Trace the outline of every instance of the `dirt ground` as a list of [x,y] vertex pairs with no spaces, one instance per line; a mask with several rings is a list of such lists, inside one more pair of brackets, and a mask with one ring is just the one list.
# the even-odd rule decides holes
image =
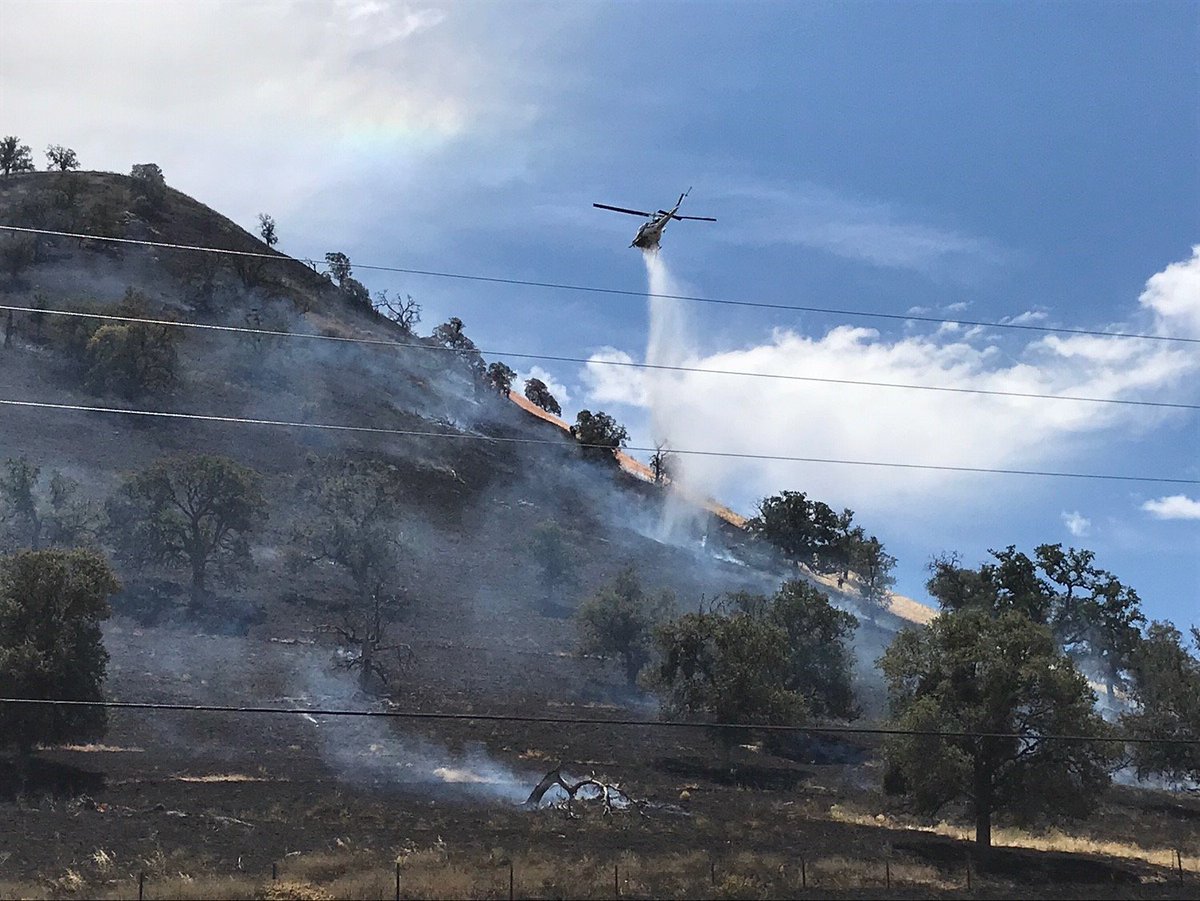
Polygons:
[[[10,769],[0,803],[0,897],[135,897],[138,875],[145,873],[144,897],[303,897],[323,886],[334,897],[393,897],[395,862],[401,864],[404,897],[508,897],[506,860],[514,860],[514,895],[527,897],[726,897],[979,895],[989,897],[1195,897],[1200,888],[1200,799],[1119,787],[1093,821],[1058,834],[1027,835],[1028,849],[999,848],[982,860],[965,840],[910,828],[915,823],[888,814],[870,745],[828,741],[802,743],[781,756],[752,743],[733,749],[730,768],[706,731],[589,726],[138,711],[113,711],[109,733],[101,745],[45,750],[19,792]],[[117,621],[108,626],[112,696],[212,703],[228,702],[383,709],[328,666],[330,651],[316,639],[197,635]],[[591,673],[555,650],[480,651],[432,638],[415,646],[408,695],[394,702],[401,709],[515,710],[536,715],[654,715],[651,708],[586,700],[614,674]],[[613,780],[646,805],[605,815],[596,803],[528,810],[520,805],[541,776],[561,762],[567,775]],[[1071,837],[1086,836],[1096,850],[1080,852]],[[1184,851],[1184,881],[1175,868],[1174,847]],[[525,690],[508,676],[525,671]]]

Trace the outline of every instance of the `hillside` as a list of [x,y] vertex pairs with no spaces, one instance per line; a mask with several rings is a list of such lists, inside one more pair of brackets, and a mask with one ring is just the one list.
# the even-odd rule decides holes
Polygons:
[[[52,339],[62,318],[17,312],[10,344],[0,355],[0,390],[6,398],[51,403],[141,408],[198,415],[356,426],[423,434],[371,434],[246,424],[152,419],[40,409],[5,408],[0,458],[21,457],[79,480],[97,501],[111,494],[123,475],[167,455],[198,451],[228,456],[262,474],[270,504],[268,524],[253,546],[256,567],[237,585],[218,587],[220,598],[204,614],[205,627],[263,636],[321,626],[349,600],[350,585],[331,576],[298,578],[284,566],[288,541],[302,519],[296,500],[297,474],[322,460],[364,453],[386,460],[403,484],[403,528],[410,543],[409,584],[413,639],[436,638],[446,629],[464,639],[570,649],[575,633],[564,617],[587,589],[633,564],[650,584],[674,591],[685,607],[731,590],[770,591],[785,571],[745,538],[737,516],[710,502],[696,512],[694,548],[658,541],[662,492],[639,477],[637,462],[624,457],[627,472],[585,461],[557,423],[530,414],[523,398],[479,394],[459,356],[348,300],[344,292],[304,264],[281,256],[278,262],[42,236],[5,239],[33,243],[36,261],[6,280],[5,302],[15,306],[106,311],[133,288],[141,294],[144,317],[399,342],[395,347],[182,330],[177,343],[179,376],[173,386],[132,400],[85,390]],[[60,176],[33,172],[0,180],[0,221],[63,231],[98,229],[126,238],[268,253],[266,245],[215,211],[174,190],[152,216],[128,210],[132,179],[108,173],[73,173],[70,205],[63,200]],[[573,588],[551,605],[544,604],[527,541],[537,525],[556,523],[570,546]],[[154,581],[160,597],[150,597],[143,578],[128,579],[139,616],[185,625],[182,587],[165,572]],[[493,443],[488,437],[535,437],[547,444]]]
[[[799,571],[747,534],[743,519],[711,498],[687,498],[693,513],[682,536],[663,529],[666,496],[639,460],[589,461],[559,420],[518,397],[480,389],[470,356],[402,328],[305,263],[44,236],[0,235],[2,303],[13,308],[0,352],[0,400],[64,407],[0,405],[0,462],[17,458],[73,479],[95,509],[117,498],[128,474],[197,453],[226,457],[258,474],[267,517],[249,541],[250,568],[214,576],[203,593],[177,568],[127,563],[104,532],[95,541],[116,560],[123,587],[104,630],[110,698],[178,704],[357,709],[406,714],[407,719],[115,710],[103,744],[48,748],[30,778],[43,794],[20,796],[14,781],[0,779],[0,797],[13,841],[0,848],[0,897],[127,896],[139,873],[149,874],[148,897],[288,897],[265,885],[274,863],[306,893],[318,882],[340,897],[391,896],[391,867],[403,862],[407,891],[418,897],[500,897],[500,869],[513,859],[522,893],[544,897],[595,896],[614,883],[624,897],[792,897],[814,883],[826,894],[873,896],[893,879],[919,895],[957,895],[965,878],[985,878],[953,825],[918,822],[886,807],[875,736],[718,736],[706,729],[554,723],[555,717],[648,720],[660,715],[655,696],[629,682],[617,661],[579,655],[575,611],[597,588],[632,566],[648,592],[670,591],[682,612],[698,610],[733,592],[773,593],[784,579],[802,574],[846,609],[855,609],[855,582]],[[987,865],[988,892],[998,897],[1035,894],[1054,882],[1065,897],[1084,884],[1092,894],[1174,897],[1170,852],[1200,840],[1200,808],[1143,791],[1119,790],[1079,837],[1016,835]],[[148,205],[133,179],[109,173],[21,173],[0,179],[0,224],[271,254],[265,243],[202,203],[170,188]],[[311,550],[322,521],[322,484],[387,530],[401,579],[387,588],[389,679],[354,678],[357,644],[382,593]],[[138,335],[170,344],[171,378],[147,366],[138,392],[81,368],[80,353],[98,340],[97,322],[37,311],[65,310],[289,333],[289,337],[150,324]],[[874,661],[902,625],[929,619],[929,608],[897,597],[890,612],[862,619],[855,634],[855,693],[866,722],[875,722],[885,703]],[[638,803],[612,811],[516,808],[548,770],[598,774],[629,790]],[[377,496],[353,496],[350,477],[376,478]],[[1128,817],[1140,822],[1138,842],[1128,839]],[[450,712],[455,719],[410,717]]]

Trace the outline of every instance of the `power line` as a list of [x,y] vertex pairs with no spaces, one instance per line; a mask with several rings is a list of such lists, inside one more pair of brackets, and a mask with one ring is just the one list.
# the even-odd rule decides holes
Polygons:
[[[592,365],[603,365],[660,371],[757,378],[854,386],[927,391],[992,396],[1190,410],[1200,410],[1200,404],[1069,395],[875,381],[709,368],[545,354],[477,349],[480,354],[490,356]],[[428,350],[461,354],[460,349],[422,342],[404,342],[384,339],[297,332],[242,326],[232,326],[136,316],[0,304],[0,310],[33,314],[42,314],[261,336],[331,341],[339,343]]]
[[[650,292],[565,283],[549,282],[393,266],[355,263],[353,267],[363,270],[380,271],[420,276],[618,296],[659,298],[706,304],[891,320],[891,321],[962,325],[1037,332],[1200,344],[1200,338],[1140,333],[1118,332],[995,321],[958,319],[835,308],[830,308]],[[7,225],[0,225],[0,230],[88,240],[269,259],[279,261],[291,260],[319,266],[321,261],[304,258],[295,258],[279,253],[268,253],[114,237]]]
[[[31,401],[0,398],[0,404],[5,406],[93,413],[99,413],[194,421],[307,429],[399,436],[481,441],[513,444],[562,446],[562,440],[443,432],[228,416]],[[1114,481],[1190,485],[1200,485],[1200,479],[994,468],[856,460],[690,449],[671,449],[671,453],[680,455],[902,469],[983,474],[1017,475]],[[578,447],[612,451],[616,449],[608,445],[576,442]],[[657,453],[658,447],[623,447],[627,451]]]
[[475,721],[556,725],[733,730],[796,733],[847,734],[886,736],[919,736],[953,738],[985,738],[1068,742],[1118,742],[1131,744],[1200,746],[1200,738],[1176,738],[1055,734],[1034,734],[1014,732],[992,732],[917,730],[886,727],[864,727],[833,725],[749,724],[682,720],[651,720],[635,718],[565,717],[538,715],[402,710],[361,710],[341,708],[298,708],[243,705],[191,704],[159,702],[96,701],[0,697],[0,704],[75,707],[204,713],[225,713],[255,715],[296,715],[454,721]]

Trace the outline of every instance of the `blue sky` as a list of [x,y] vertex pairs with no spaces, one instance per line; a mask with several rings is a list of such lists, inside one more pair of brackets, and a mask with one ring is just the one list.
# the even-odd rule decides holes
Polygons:
[[[1200,337],[1200,7],[1193,3],[545,3],[36,3],[1,0],[0,127],[34,145],[69,143],[87,166],[127,171],[132,162],[159,161],[170,182],[249,226],[263,209],[277,216],[283,249],[302,256],[342,249],[353,261],[646,290],[646,269],[628,244],[638,220],[591,209],[592,201],[655,209],[694,185],[685,210],[719,222],[672,224],[661,256],[674,282],[689,293],[777,303],[955,316]],[[702,376],[644,383],[619,369],[556,364],[544,367],[570,398],[564,407],[611,410],[646,444],[664,427],[675,446],[767,453],[1200,478],[1200,422],[1195,415],[1049,401],[1006,402]],[[1062,542],[1094,548],[1101,564],[1137,587],[1151,616],[1200,621],[1200,489],[1008,477],[950,477],[810,465],[703,463],[690,478],[747,513],[760,496],[790,487],[853,510],[901,558],[899,589],[919,598],[929,556],[954,549],[974,564],[992,547]],[[1200,354],[1192,347],[1038,335],[697,305],[682,310],[691,338],[672,352],[699,366],[1199,403]],[[483,349],[645,359],[649,328],[644,300],[359,273],[371,287],[409,292],[426,306],[426,329],[455,314]]]

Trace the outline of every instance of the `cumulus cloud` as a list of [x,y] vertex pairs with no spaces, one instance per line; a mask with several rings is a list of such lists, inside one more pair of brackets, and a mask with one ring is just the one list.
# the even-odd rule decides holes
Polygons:
[[1189,259],[1171,264],[1148,280],[1146,287],[1139,299],[1141,305],[1155,313],[1162,333],[1190,337],[1200,337],[1200,245],[1192,246],[1192,255]]
[[644,370],[628,365],[635,361],[629,353],[608,346],[591,355],[582,373],[582,378],[586,386],[589,398],[597,403],[616,403],[645,407],[650,403]]
[[567,408],[570,403],[572,395],[564,383],[555,378],[552,374],[540,366],[534,365],[526,371],[520,371],[515,386],[515,390],[524,391],[524,385],[527,380],[535,378],[541,380],[563,409]]
[[[1009,336],[1001,348],[982,330],[942,329],[890,339],[869,328],[841,326],[814,337],[779,328],[762,344],[689,357],[684,363],[695,368],[784,375],[787,379],[721,376],[694,372],[654,378],[656,394],[666,397],[667,409],[654,411],[654,420],[666,423],[667,437],[675,448],[858,461],[880,461],[1009,469],[1065,468],[1112,432],[1143,433],[1191,414],[1157,408],[825,384],[803,378],[860,380],[1055,395],[1196,400],[1200,355],[1176,345],[1087,335],[1043,336],[1016,347]],[[993,491],[998,478],[940,472],[699,457],[689,458],[691,472],[708,493],[742,504],[787,485],[804,485],[817,496],[880,512],[925,509]],[[635,369],[592,364],[584,368],[583,379],[594,400],[647,406],[647,375]],[[628,353],[609,347],[595,358],[630,360]]]
[[1170,520],[1200,520],[1200,501],[1181,494],[1145,501],[1140,508],[1157,519]]
[[1078,511],[1067,512],[1063,511],[1061,515],[1064,524],[1071,535],[1075,537],[1084,537],[1089,534],[1092,522]]

